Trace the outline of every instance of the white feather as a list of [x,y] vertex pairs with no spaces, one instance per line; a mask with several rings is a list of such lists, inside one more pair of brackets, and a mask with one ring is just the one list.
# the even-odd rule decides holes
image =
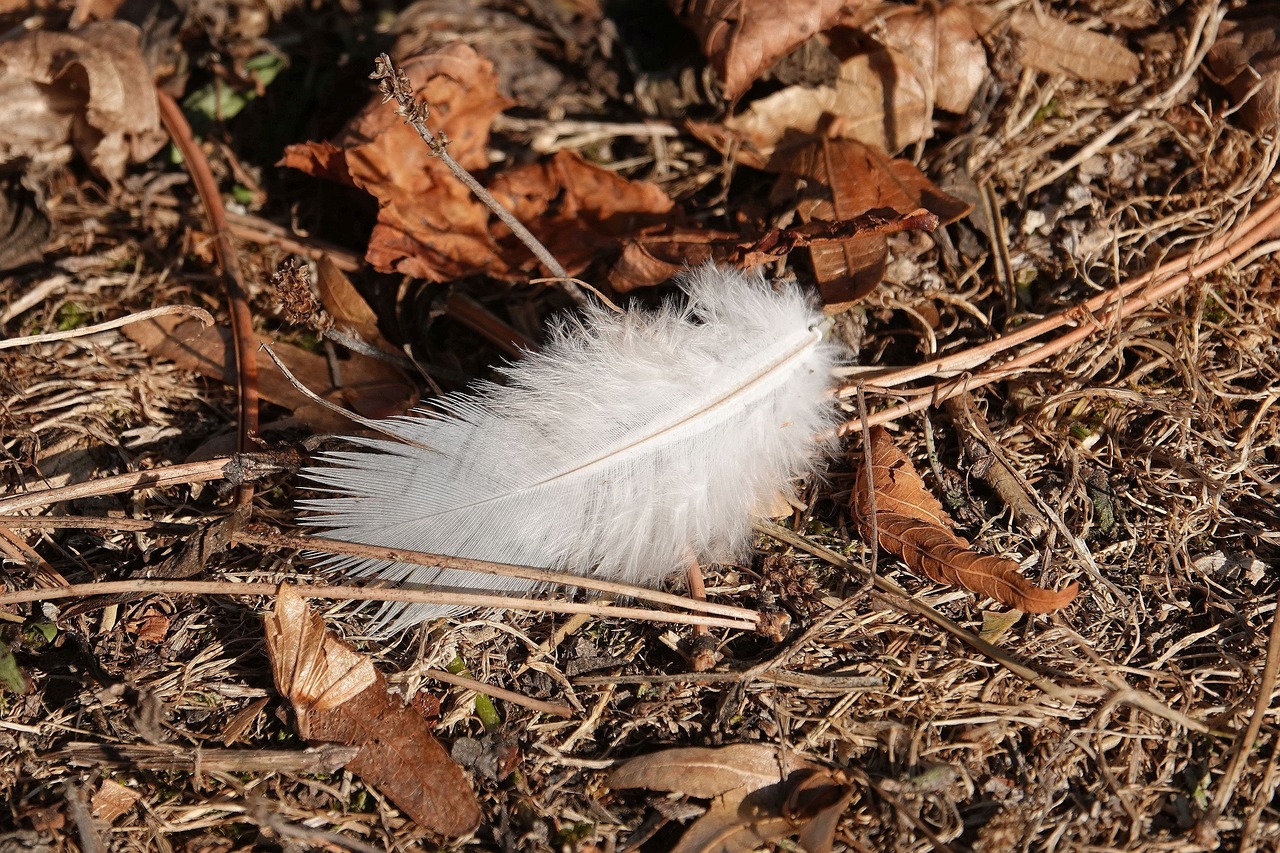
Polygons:
[[[691,556],[705,562],[735,559],[749,549],[751,515],[779,492],[789,492],[793,476],[810,471],[823,453],[818,437],[836,421],[828,390],[836,349],[821,339],[821,316],[796,287],[771,288],[762,276],[705,266],[684,277],[688,306],[611,313],[597,307],[552,328],[546,347],[503,369],[506,384],[480,383],[467,394],[451,394],[412,414],[384,422],[386,431],[411,443],[353,437],[364,451],[329,453],[304,473],[330,496],[303,502],[311,524],[342,540],[497,562],[561,570],[650,586],[683,567]],[[351,576],[375,576],[409,584],[488,593],[527,593],[537,585],[522,579],[361,559],[335,558],[329,563]],[[381,612],[377,630],[392,631],[460,608],[390,604]]]

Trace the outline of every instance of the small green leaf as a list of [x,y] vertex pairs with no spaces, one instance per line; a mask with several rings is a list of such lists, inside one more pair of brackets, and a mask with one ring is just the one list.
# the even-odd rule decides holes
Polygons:
[[18,665],[16,660],[7,644],[0,640],[0,684],[17,694],[24,694],[27,690],[27,682]]
[[58,632],[56,625],[48,621],[32,619],[23,624],[23,636],[26,642],[35,649],[41,649],[52,643],[56,637]]

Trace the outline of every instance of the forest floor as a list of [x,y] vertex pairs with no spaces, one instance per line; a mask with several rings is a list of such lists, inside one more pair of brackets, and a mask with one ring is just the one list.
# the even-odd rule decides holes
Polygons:
[[[1189,851],[1274,849],[1280,836],[1280,630],[1280,269],[1274,260],[1280,19],[1170,0],[1046,0],[1040,4],[703,3],[676,15],[659,3],[546,0],[299,3],[283,0],[65,4],[1,3],[0,84],[0,158],[7,164],[0,202],[0,561],[5,593],[41,592],[0,606],[0,850],[753,850]],[[556,590],[546,598],[587,603],[583,613],[475,612],[375,639],[356,604],[311,599],[327,628],[375,666],[426,733],[415,744],[368,744],[361,760],[307,732],[281,678],[276,584],[332,580],[297,547],[305,456],[356,427],[303,397],[256,348],[266,340],[310,389],[369,418],[403,414],[419,397],[463,389],[541,338],[546,320],[581,298],[574,288],[529,283],[548,274],[401,123],[368,78],[386,50],[427,98],[456,158],[517,212],[569,272],[617,299],[653,304],[685,261],[749,264],[815,292],[849,358],[840,370],[977,551],[1011,558],[1042,589],[1080,588],[1066,606],[1023,614],[868,547],[855,512],[865,433],[852,391],[841,398],[851,429],[827,467],[743,564],[703,567],[709,600],[787,616],[780,636],[616,618],[598,601]],[[53,599],[71,583],[181,581],[265,583],[252,594],[137,590]],[[632,788],[610,773],[632,757],[732,745],[749,751],[673,753]],[[165,306],[195,306],[213,315],[209,332],[188,312],[96,332],[94,325]],[[257,369],[258,421],[247,413],[237,341]],[[1039,336],[1001,353],[979,347],[1053,317]],[[881,218],[825,239],[805,223],[850,220],[874,210]],[[235,452],[268,470],[228,484],[222,462]],[[397,794],[401,772],[426,774],[415,806]],[[939,216],[935,231],[900,217],[921,207]],[[141,41],[106,24],[110,16],[140,24]],[[903,371],[941,358],[947,370]],[[174,109],[152,104],[153,80]]]

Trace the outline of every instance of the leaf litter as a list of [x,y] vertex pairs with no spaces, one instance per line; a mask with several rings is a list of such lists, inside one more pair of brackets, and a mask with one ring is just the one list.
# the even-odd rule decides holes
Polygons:
[[[687,673],[681,636],[601,616],[572,621],[507,613],[371,645],[348,609],[326,608],[327,625],[363,647],[396,694],[440,697],[429,735],[503,756],[513,775],[468,771],[484,817],[473,842],[486,849],[711,848],[717,839],[831,838],[853,849],[1217,849],[1261,849],[1277,831],[1273,731],[1246,728],[1275,673],[1266,649],[1276,591],[1276,330],[1280,325],[1271,259],[1222,270],[1042,364],[975,393],[1004,457],[1048,513],[1045,531],[1031,536],[962,454],[964,423],[900,418],[893,445],[919,473],[899,506],[877,469],[877,514],[927,509],[927,537],[918,517],[874,527],[905,547],[875,564],[936,611],[1045,672],[1073,701],[1054,698],[953,643],[951,634],[821,561],[767,542],[769,585],[756,584],[763,565],[707,567],[712,599],[792,611],[798,624],[779,646],[733,632],[715,637],[725,661],[703,681]],[[558,73],[523,76],[472,34],[467,48],[438,39],[407,64],[459,156],[510,203],[546,221],[540,232],[585,279],[645,287],[695,253],[768,265],[785,269],[818,286],[829,269],[815,248],[838,245],[836,273],[864,280],[827,303],[873,410],[892,402],[873,372],[981,343],[1217,237],[1270,196],[1275,157],[1269,64],[1275,26],[1266,17],[1157,3],[1058,4],[1014,14],[988,4],[831,4],[809,19],[779,20],[779,4],[702,4],[681,12],[719,80],[707,95],[680,68],[653,70],[591,4],[531,4],[517,31]],[[5,842],[144,848],[150,838],[190,850],[279,843],[419,845],[427,824],[374,777],[308,762],[263,647],[259,600],[145,595],[86,612],[7,606],[14,624],[1,635],[28,695],[5,694],[13,831]],[[418,393],[400,367],[368,398],[355,354],[333,361],[282,319],[266,280],[290,253],[334,244],[369,261],[324,300],[337,328],[397,354],[405,340],[449,389],[485,373],[499,351],[471,328],[507,329],[532,341],[557,299],[519,285],[536,271],[528,255],[429,159],[389,111],[370,101],[357,54],[333,54],[338,11],[317,11],[314,26],[239,4],[204,4],[167,44],[200,60],[165,82],[176,95],[252,75],[238,67],[276,39],[293,64],[204,140],[235,227],[251,275],[254,322],[312,361],[307,385],[381,414],[404,409]],[[92,139],[119,127],[91,109],[94,91],[57,106],[47,145],[14,161],[53,225],[49,241],[5,274],[0,322],[9,338],[83,326],[163,303],[219,307],[182,167],[151,158],[157,144],[110,138],[123,157],[106,166]],[[15,349],[0,362],[6,494],[179,462],[235,423],[225,328],[216,346],[178,335],[165,356],[115,332]],[[0,542],[9,589],[149,572],[182,550],[159,521],[206,521],[227,513],[226,495],[195,483],[67,502],[38,530],[8,522]],[[792,507],[791,527],[865,566],[854,451]],[[700,797],[671,756],[685,749],[756,751],[778,769],[794,758],[821,768],[743,812],[725,804],[785,782],[781,772]],[[911,574],[978,568],[973,586],[988,592],[998,553],[1004,570],[1081,584],[1072,601],[1049,616],[992,615],[977,595]],[[457,662],[481,681],[582,708],[568,724],[499,700],[503,743],[488,742],[467,689],[430,682],[425,673]],[[279,583],[310,571],[285,553],[233,547],[202,556],[206,573]],[[273,446],[341,426],[279,389],[260,439]],[[951,225],[836,231],[824,203],[847,224],[883,203],[890,224],[923,207]],[[212,765],[172,763],[161,781],[141,747],[197,757],[197,745],[223,736],[233,743]],[[624,787],[621,760],[668,762],[662,796]],[[255,498],[254,513],[289,521],[293,483],[284,475]],[[91,770],[65,760],[70,732],[121,758]],[[803,684],[865,676],[885,686],[840,695]],[[798,169],[795,158],[848,147],[844,166]],[[285,145],[328,183],[273,168]],[[646,106],[659,89],[685,99],[677,121]],[[566,674],[578,654],[608,662],[602,678]],[[527,155],[538,133],[570,144],[540,161]],[[371,9],[341,18],[344,32],[377,25]],[[148,115],[147,82],[126,87],[138,116]],[[905,180],[907,197],[858,199],[863,184],[884,193]],[[793,56],[827,57],[803,75],[786,70]],[[444,768],[422,790],[462,791]],[[52,85],[78,80],[85,51]],[[804,677],[771,682],[763,663]],[[651,266],[624,275],[628,250]],[[369,266],[443,284],[379,277]],[[154,68],[177,69],[147,41]],[[283,142],[254,154],[269,127]],[[472,324],[449,313],[466,296]],[[865,254],[845,241],[876,236]],[[21,71],[50,80],[37,61]]]

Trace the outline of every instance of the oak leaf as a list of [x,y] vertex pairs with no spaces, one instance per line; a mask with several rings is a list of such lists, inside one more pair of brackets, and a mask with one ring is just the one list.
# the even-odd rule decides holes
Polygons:
[[737,744],[718,748],[678,748],[638,757],[613,770],[606,783],[614,789],[635,788],[682,793],[690,797],[713,800],[706,813],[691,825],[672,853],[743,853],[788,836],[798,834],[801,848],[812,853],[831,851],[837,822],[855,793],[846,775],[801,757],[793,751],[766,744]]
[[[936,582],[957,585],[1024,612],[1044,613],[1059,609],[1070,603],[1078,592],[1078,584],[1074,583],[1057,592],[1038,587],[1022,576],[1016,561],[975,551],[968,541],[954,533],[954,523],[941,504],[929,491],[907,457],[895,445],[886,430],[878,426],[871,431],[871,479],[875,492],[875,531],[879,546],[902,559],[910,569]],[[858,473],[852,503],[861,531],[869,540],[873,534],[867,470],[865,466]]]
[[300,595],[283,586],[272,614],[267,616],[265,626],[267,649],[276,686],[294,708],[299,736],[309,743],[338,743],[361,748],[346,767],[387,796],[423,827],[450,837],[465,835],[477,828],[482,813],[466,775],[433,736],[422,716],[389,693],[386,682],[369,659],[329,632]]

